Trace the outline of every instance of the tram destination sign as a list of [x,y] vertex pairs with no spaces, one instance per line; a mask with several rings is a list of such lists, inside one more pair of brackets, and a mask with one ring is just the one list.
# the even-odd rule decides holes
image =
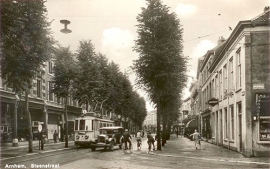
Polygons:
[[218,104],[219,100],[215,98],[210,98],[212,99],[208,100],[208,102],[207,102],[210,106],[214,106]]

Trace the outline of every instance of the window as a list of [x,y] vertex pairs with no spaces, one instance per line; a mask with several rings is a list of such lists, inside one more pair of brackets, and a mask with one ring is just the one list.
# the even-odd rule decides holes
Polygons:
[[53,64],[50,60],[48,63],[49,71],[49,73],[52,74],[53,72]]
[[41,80],[37,80],[37,85],[36,83],[37,87],[37,97],[41,98]]
[[211,98],[214,97],[215,97],[215,82],[213,78],[212,83],[212,94]]
[[270,113],[269,115],[270,109],[270,93],[257,93],[256,96],[256,113],[259,118],[259,135],[260,141],[270,141]]
[[242,114],[242,107],[241,102],[239,103],[237,103],[237,113],[238,115]]
[[75,130],[78,130],[78,120],[75,120]]
[[228,84],[227,79],[228,81],[227,76],[227,65],[225,64],[223,68],[223,79],[224,77],[223,86],[224,92],[228,93],[226,92],[228,92],[227,89],[228,89],[227,86],[227,82]]
[[225,108],[224,111],[224,130],[225,138],[228,138],[228,123],[227,112],[227,108]]
[[237,89],[240,89],[241,87],[241,77],[242,79],[241,74],[241,51],[239,48],[237,52],[236,51],[237,61],[237,80],[236,78],[237,85]]
[[216,75],[215,85],[216,83],[215,87],[216,85],[216,94],[215,95],[217,99],[219,95],[218,82],[218,75]]
[[53,82],[49,81],[48,84],[48,100],[53,101],[53,97],[54,99],[52,90],[53,88]]
[[231,139],[234,140],[234,129],[235,131],[234,126],[234,108],[232,105],[230,108],[231,122]]
[[234,90],[234,76],[233,72],[234,74],[233,69],[233,57],[231,57],[229,61],[229,81],[228,86],[229,84],[228,89],[230,89],[230,91]]
[[79,126],[80,124],[79,130],[85,130],[85,120],[80,120]]
[[260,129],[259,127],[260,135],[260,141],[270,141],[270,118],[265,118],[267,119],[261,119],[259,120],[260,124]]
[[222,70],[220,70],[219,73],[219,84],[220,82],[219,88],[220,86],[219,90],[220,100],[222,97],[222,93],[223,95],[222,88]]

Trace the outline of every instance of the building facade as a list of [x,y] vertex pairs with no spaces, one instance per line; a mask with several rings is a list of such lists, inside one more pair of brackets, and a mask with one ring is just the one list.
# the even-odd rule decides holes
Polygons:
[[261,15],[253,19],[239,22],[227,40],[220,39],[217,47],[211,50],[203,57],[203,61],[198,69],[201,92],[200,98],[202,123],[201,125],[204,137],[213,143],[239,152],[243,154],[247,157],[254,156],[269,156],[270,148],[269,149],[270,139],[270,82],[270,51],[269,44],[270,40],[269,13],[269,7],[266,7]]
[[[53,66],[53,60],[52,60],[45,63],[44,65],[36,75],[32,82],[32,88],[29,92],[29,109],[31,116],[33,135],[33,139],[37,139],[38,135],[38,125],[42,123],[42,128],[46,133],[48,139],[52,139],[55,129],[63,139],[64,127],[64,117],[63,113],[64,105],[62,99],[58,99],[51,91],[53,85],[52,81],[53,73],[52,74]],[[27,116],[25,112],[25,102],[24,95],[20,96],[15,96],[15,95],[10,87],[3,84],[5,83],[5,79],[0,78],[0,90],[1,112],[1,141],[12,141],[12,135],[14,131],[14,121],[17,113],[17,126],[18,140],[21,141],[27,139],[28,135],[28,123]],[[68,101],[68,131],[69,135],[73,135],[74,118],[80,115],[82,111],[80,107],[77,102],[69,98]],[[18,111],[15,115],[15,108]]]

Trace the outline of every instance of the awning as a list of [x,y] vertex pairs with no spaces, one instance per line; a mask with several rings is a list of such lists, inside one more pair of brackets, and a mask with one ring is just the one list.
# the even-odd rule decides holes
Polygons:
[[186,128],[197,128],[198,126],[197,120],[196,119],[192,119],[194,120],[190,120],[186,125]]

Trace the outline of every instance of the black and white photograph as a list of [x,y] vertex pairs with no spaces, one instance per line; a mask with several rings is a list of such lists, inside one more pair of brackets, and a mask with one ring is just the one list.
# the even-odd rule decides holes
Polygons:
[[1,117],[0,168],[25,169],[213,169],[250,169],[270,168],[270,0],[49,0],[0,0],[0,113]]

